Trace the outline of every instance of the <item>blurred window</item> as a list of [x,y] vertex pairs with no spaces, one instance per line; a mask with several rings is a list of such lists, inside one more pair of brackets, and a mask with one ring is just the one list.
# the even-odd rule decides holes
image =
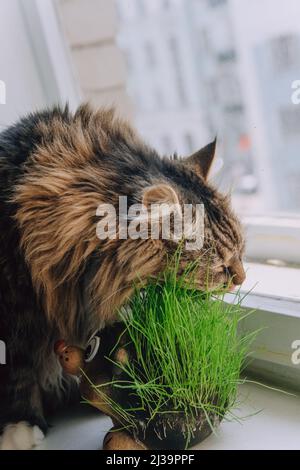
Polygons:
[[193,137],[190,133],[186,133],[184,137],[185,141],[186,149],[186,155],[192,154],[193,152],[197,150],[195,147],[195,145]]
[[295,66],[296,64],[300,64],[300,60],[299,53],[300,55],[299,39],[291,34],[287,36],[281,36],[273,39],[271,43],[272,53],[273,62],[275,71],[286,72],[286,70],[290,68]]
[[233,61],[236,59],[236,54],[234,50],[233,49],[231,50],[223,51],[218,53],[217,56],[218,60],[220,63],[224,63],[228,62]]
[[139,13],[139,15],[143,16],[146,12],[146,5],[144,0],[135,0],[136,4],[136,8],[138,13]]
[[209,6],[215,8],[213,7],[217,7],[226,3],[228,1],[226,0],[207,0],[207,2]]
[[[300,125],[300,107],[294,106],[286,106],[281,108],[279,112],[280,118],[281,129],[285,137],[296,137],[299,135]],[[300,186],[300,179],[299,184]]]
[[172,147],[172,139],[167,135],[163,135],[161,139],[163,152],[167,155],[170,155],[174,150]]
[[183,73],[184,73],[181,62],[180,57],[178,41],[176,37],[169,37],[169,46],[175,77],[178,96],[181,104],[185,105],[187,101],[186,92]]
[[152,43],[148,41],[145,44],[144,49],[145,47],[145,56],[149,67],[154,67],[156,64],[156,57],[154,47]]

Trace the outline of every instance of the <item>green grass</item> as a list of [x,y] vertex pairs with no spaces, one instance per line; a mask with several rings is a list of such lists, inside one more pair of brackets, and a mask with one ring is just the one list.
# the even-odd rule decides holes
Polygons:
[[[158,413],[173,412],[183,412],[186,417],[187,426],[191,431],[199,414],[204,413],[209,422],[212,413],[222,418],[234,405],[241,372],[253,334],[242,336],[237,332],[241,316],[241,310],[239,298],[234,304],[225,303],[222,297],[217,296],[213,293],[201,293],[195,289],[188,271],[178,279],[177,273],[177,260],[166,271],[160,280],[152,281],[142,290],[137,289],[125,310],[122,311],[121,316],[126,326],[126,333],[129,337],[130,348],[133,348],[136,359],[120,366],[124,372],[122,380],[113,379],[110,386],[124,389],[132,398],[133,403],[139,403],[139,408],[145,411],[151,421]],[[134,427],[134,409],[122,409],[122,422]],[[116,411],[120,412],[119,403],[109,403]],[[190,439],[189,431],[186,440]]]

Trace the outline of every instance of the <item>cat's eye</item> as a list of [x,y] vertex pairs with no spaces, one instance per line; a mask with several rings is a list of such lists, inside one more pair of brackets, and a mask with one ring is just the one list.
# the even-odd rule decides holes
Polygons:
[[94,336],[89,342],[85,350],[84,358],[85,362],[90,362],[93,360],[97,353],[99,349],[100,343],[100,339],[98,336]]
[[223,271],[226,276],[230,276],[230,271],[229,267],[225,266],[223,266]]
[[218,273],[228,275],[229,271],[229,268],[227,266],[223,265],[221,265],[217,270]]

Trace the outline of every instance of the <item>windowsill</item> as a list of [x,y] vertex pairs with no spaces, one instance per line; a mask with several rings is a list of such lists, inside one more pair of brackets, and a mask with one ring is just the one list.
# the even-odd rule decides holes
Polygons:
[[217,436],[213,435],[196,448],[200,450],[236,450],[257,449],[276,450],[299,449],[300,435],[299,421],[300,417],[300,398],[290,396],[253,384],[244,384],[240,389],[240,396],[241,404],[235,413],[242,419],[242,423],[234,422],[224,422],[221,426]]
[[295,214],[290,215],[286,214],[276,214],[267,216],[251,216],[243,218],[243,223],[245,227],[247,243],[247,247],[246,251],[249,259],[266,260],[275,259],[280,260],[290,264],[296,264],[300,265],[300,219],[299,215]]
[[292,301],[296,301],[300,302],[300,287],[299,283],[300,279],[300,269],[292,267],[275,266],[271,265],[254,263],[246,263],[247,278],[243,286],[243,293],[253,289],[253,293],[260,296],[266,296],[274,298],[280,298]]
[[[212,435],[195,449],[229,449],[233,450],[244,449],[299,449],[300,435],[300,398],[291,396],[253,384],[244,384],[240,389],[239,399],[240,403],[239,407],[235,412],[242,419],[242,423],[224,421],[219,428],[217,435]],[[85,404],[73,410],[69,410],[53,419],[52,426],[47,437],[39,449],[84,450],[93,450],[101,449],[103,438],[112,425],[110,419],[102,415],[95,410],[88,408]]]
[[[241,289],[241,293],[244,297],[242,305],[247,308],[262,310],[296,317],[300,318],[300,269],[292,267],[285,267],[254,263],[245,263],[247,277]],[[230,300],[230,293],[225,299]]]

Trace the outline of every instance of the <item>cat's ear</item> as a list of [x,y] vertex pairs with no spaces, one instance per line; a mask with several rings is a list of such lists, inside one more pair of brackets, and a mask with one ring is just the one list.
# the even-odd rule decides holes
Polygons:
[[175,204],[179,204],[179,200],[176,191],[169,185],[164,183],[160,183],[146,188],[144,192],[142,201],[145,207],[150,208],[151,204],[163,204],[165,203],[171,205]]
[[209,173],[215,156],[217,141],[217,137],[216,139],[206,146],[184,160],[184,163],[193,169],[196,173],[200,175],[205,179],[207,179]]

